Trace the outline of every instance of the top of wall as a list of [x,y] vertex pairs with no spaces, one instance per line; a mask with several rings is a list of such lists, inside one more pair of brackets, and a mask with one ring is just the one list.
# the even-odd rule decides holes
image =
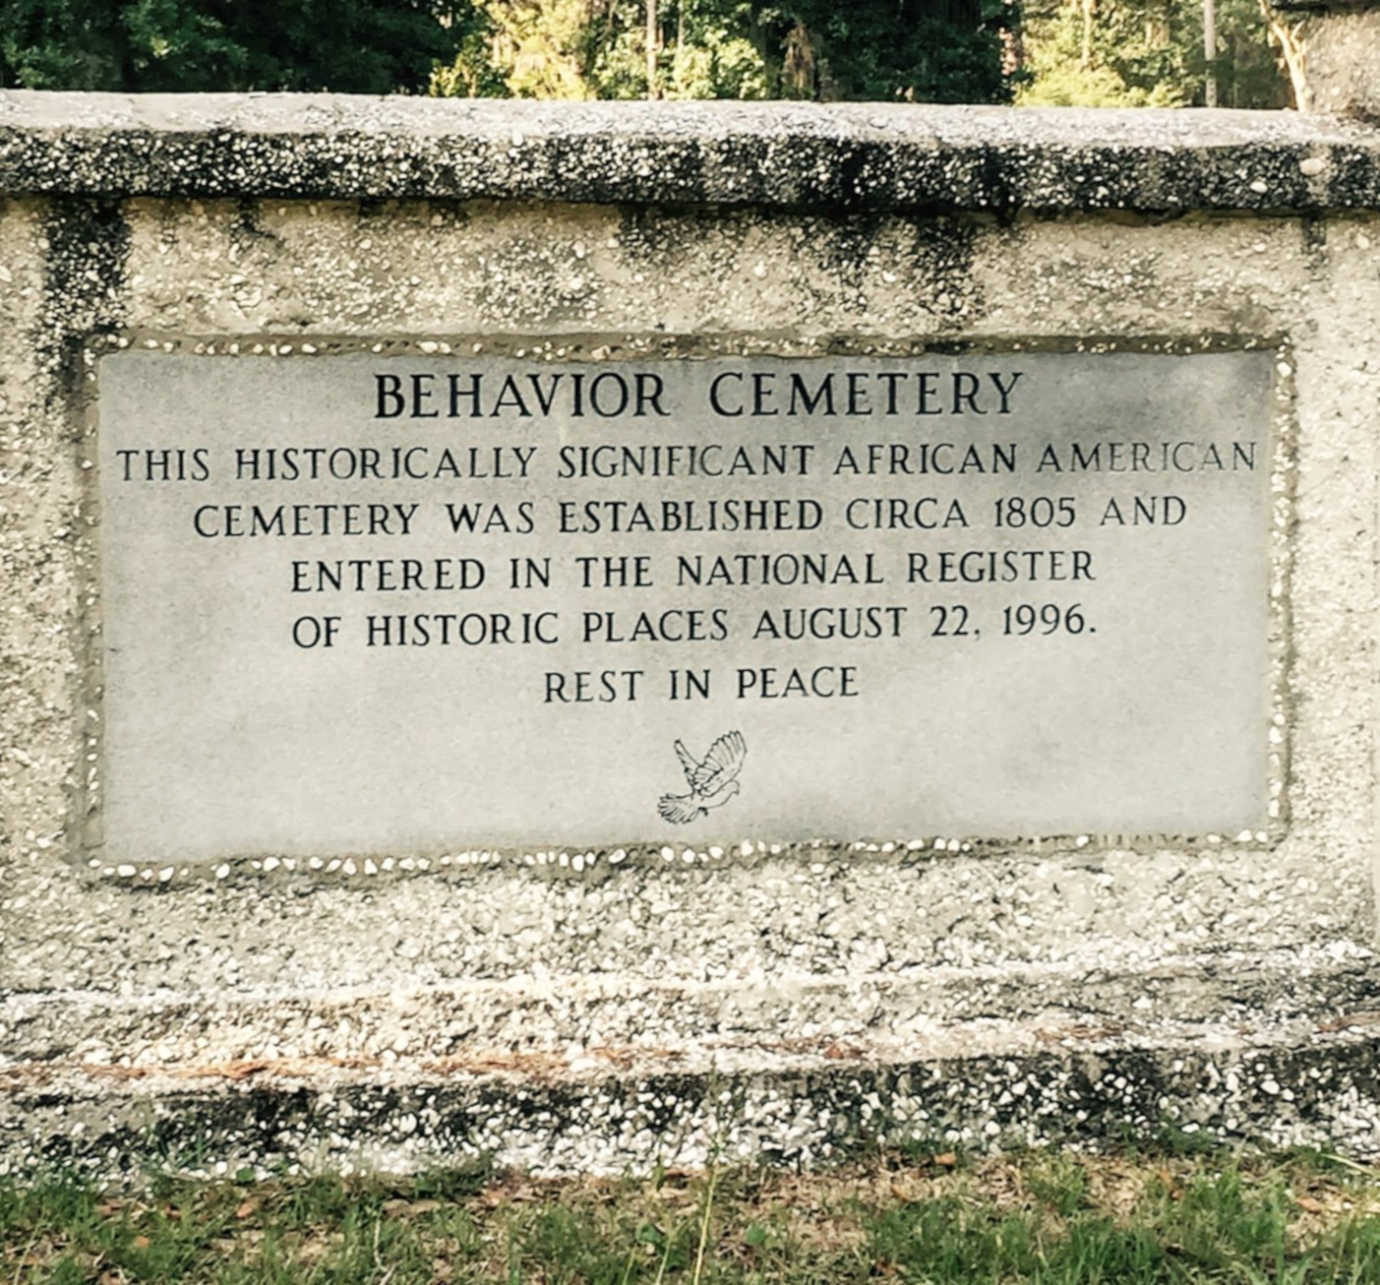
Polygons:
[[1338,118],[1285,112],[1053,109],[889,104],[546,102],[325,95],[129,95],[0,91],[0,194],[123,196],[514,199],[614,203],[718,204],[847,211],[1030,211],[1052,214],[1112,210],[1171,213],[1192,210],[1267,212],[1380,209],[1380,130]]

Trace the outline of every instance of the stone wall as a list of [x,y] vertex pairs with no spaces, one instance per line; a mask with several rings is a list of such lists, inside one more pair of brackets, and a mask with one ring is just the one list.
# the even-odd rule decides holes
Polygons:
[[1272,38],[1288,66],[1298,104],[1303,110],[1338,113],[1373,122],[1380,111],[1380,77],[1376,71],[1377,52],[1380,48],[1380,8],[1371,0],[1342,0],[1338,3],[1314,0],[1273,0]]
[[[876,1138],[941,1137],[975,1147],[1177,1128],[1380,1152],[1375,921],[1376,378],[1380,367],[1380,135],[1357,122],[1269,113],[1027,112],[980,108],[486,104],[273,97],[143,98],[0,94],[0,496],[0,673],[0,1173],[68,1159],[113,1174],[153,1159],[190,1168],[350,1165],[406,1170],[483,1154],[542,1172],[702,1163],[710,1154],[812,1161]],[[1132,846],[1109,834],[1003,844],[927,833],[850,846],[407,852],[370,860],[107,863],[89,840],[103,781],[99,663],[101,516],[90,478],[92,345],[439,343],[485,335],[531,337],[579,352],[680,338],[759,352],[807,353],[966,343],[1082,349],[1260,347],[1275,353],[1283,421],[1271,558],[1287,634],[1275,731],[1277,827]]]

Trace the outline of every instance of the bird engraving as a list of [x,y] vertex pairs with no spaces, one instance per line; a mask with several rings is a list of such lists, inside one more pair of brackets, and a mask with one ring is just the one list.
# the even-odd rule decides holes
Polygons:
[[664,794],[658,802],[658,811],[663,820],[678,824],[686,824],[706,815],[709,810],[722,806],[741,791],[739,778],[746,755],[746,744],[741,731],[733,730],[721,736],[713,743],[704,759],[698,762],[679,739],[674,742],[674,749],[682,767],[691,792],[685,795]]

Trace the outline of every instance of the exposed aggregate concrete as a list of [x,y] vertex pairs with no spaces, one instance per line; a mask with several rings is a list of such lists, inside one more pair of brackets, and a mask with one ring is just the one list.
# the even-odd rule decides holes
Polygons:
[[1380,6],[1372,0],[1271,0],[1272,7],[1280,11],[1299,49],[1305,72],[1305,84],[1300,105],[1303,109],[1345,114],[1374,123],[1380,118],[1380,77],[1376,70],[1376,58],[1380,43]]
[[1339,119],[1245,111],[1052,110],[898,104],[680,103],[553,103],[302,95],[124,95],[2,91],[0,95],[0,189],[18,193],[227,197],[526,199],[563,202],[709,204],[864,211],[1266,210],[1371,208],[1380,196],[1380,144],[1374,132]]
[[[0,351],[0,671],[0,1172],[66,1157],[112,1174],[159,1155],[192,1168],[327,1164],[409,1169],[483,1152],[543,1172],[702,1163],[709,1153],[815,1160],[868,1136],[938,1136],[984,1146],[1181,1125],[1380,1153],[1380,1105],[1369,1026],[1380,1005],[1374,941],[1377,454],[1374,430],[1380,311],[1375,135],[1339,122],[1199,113],[1139,119],[910,108],[527,109],[500,118],[488,106],[269,98],[162,101],[3,94],[0,108],[0,314],[11,340]],[[1281,611],[1278,814],[1268,833],[1131,843],[1112,835],[988,845],[949,836],[893,836],[864,848],[411,854],[371,862],[258,860],[106,870],[99,856],[99,518],[90,481],[84,347],[97,335],[311,342],[512,335],[554,357],[578,346],[714,342],[768,351],[866,350],[891,344],[1265,344],[1282,352],[1291,434],[1278,462],[1274,564]],[[1096,216],[1116,205],[1187,212],[1174,222]],[[1161,149],[1151,171],[1128,165],[1136,146]]]
[[554,1080],[529,1065],[443,1080],[371,1070],[364,1076],[319,1067],[208,1092],[174,1079],[105,1087],[88,1075],[73,1092],[59,1073],[13,1091],[0,1118],[0,1158],[0,1171],[33,1172],[57,1165],[139,1183],[153,1167],[189,1174],[401,1171],[480,1160],[550,1176],[582,1172],[617,1175],[633,1164],[685,1168],[760,1162],[803,1165],[841,1159],[861,1148],[915,1141],[977,1150],[1058,1142],[1095,1148],[1128,1136],[1153,1136],[1167,1129],[1283,1146],[1314,1144],[1322,1136],[1362,1157],[1375,1155],[1376,1040],[1354,1031],[1314,1043],[1238,1049],[1221,1040],[1152,1051],[1068,1041],[1047,1051],[953,1059],[940,1056],[894,1065],[840,1065],[825,1058],[786,1060],[758,1051],[736,1068],[693,1066],[675,1073],[644,1072],[635,1079],[606,1074]]

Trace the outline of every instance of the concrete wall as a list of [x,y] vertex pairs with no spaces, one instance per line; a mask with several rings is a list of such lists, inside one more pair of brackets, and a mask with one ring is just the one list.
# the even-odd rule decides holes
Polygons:
[[[404,1169],[484,1153],[543,1172],[698,1162],[710,1153],[812,1160],[875,1136],[939,1136],[977,1146],[1177,1127],[1380,1151],[1375,941],[1377,374],[1380,369],[1380,133],[1324,118],[1230,113],[1015,113],[998,109],[475,105],[320,98],[130,99],[0,94],[0,561],[5,583],[0,618],[0,1172],[67,1158],[113,1173],[151,1157],[186,1166],[360,1165]],[[1276,351],[1284,394],[1272,556],[1281,620],[1277,830],[1130,850],[1108,835],[994,846],[928,833],[858,848],[472,852],[360,862],[107,865],[82,837],[101,796],[101,693],[92,687],[101,527],[89,474],[88,342],[367,338],[434,343],[463,333],[536,336],[579,347],[678,335],[778,353],[961,340],[1072,347],[1258,345]]]
[[1306,48],[1315,111],[1346,112],[1374,121],[1380,113],[1380,77],[1376,73],[1376,52],[1380,45],[1380,9],[1359,7],[1353,11],[1339,11],[1306,19],[1301,35]]
[[1297,104],[1303,110],[1338,113],[1374,122],[1380,113],[1380,77],[1377,73],[1377,53],[1380,49],[1380,7],[1371,0],[1341,0],[1337,3],[1313,0],[1270,0],[1273,11],[1272,38],[1288,65]]

